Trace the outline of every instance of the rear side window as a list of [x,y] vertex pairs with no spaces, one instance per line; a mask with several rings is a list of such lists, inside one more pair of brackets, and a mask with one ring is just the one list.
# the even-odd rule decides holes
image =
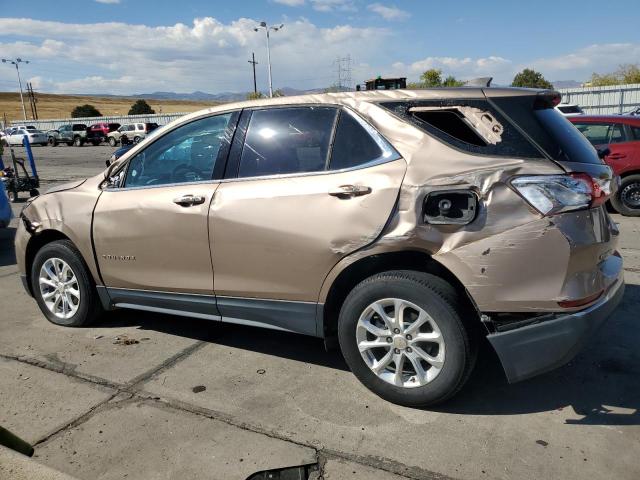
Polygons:
[[560,105],[557,107],[562,113],[567,114],[581,114],[582,110],[577,106],[573,105]]
[[441,100],[422,100],[406,102],[384,102],[380,104],[396,115],[443,142],[459,150],[479,155],[514,157],[523,158],[542,158],[541,152],[533,145],[496,109],[485,100],[473,99],[443,99]]
[[524,96],[498,97],[490,99],[501,110],[531,138],[549,157],[557,161],[567,161],[584,163],[603,164],[596,151],[586,138],[559,112],[553,108],[534,109],[535,96]]
[[383,150],[373,137],[357,119],[346,111],[341,111],[335,135],[334,142],[330,164],[330,169],[335,170],[355,167],[375,160],[384,156]]
[[640,140],[640,127],[636,126],[630,126],[630,128],[633,139],[637,141]]
[[277,108],[254,111],[251,116],[240,160],[238,177],[245,177],[325,171],[331,138],[338,110],[331,107],[295,107],[293,108]]

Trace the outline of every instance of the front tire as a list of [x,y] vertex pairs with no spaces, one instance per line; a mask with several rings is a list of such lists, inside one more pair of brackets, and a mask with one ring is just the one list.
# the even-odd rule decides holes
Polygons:
[[82,147],[84,142],[83,141],[81,137],[77,136],[76,138],[75,136],[74,143],[73,141],[74,146],[78,147]]
[[33,292],[40,309],[49,321],[58,325],[78,327],[87,325],[98,318],[103,311],[97,293],[95,285],[79,252],[70,240],[59,240],[47,244],[37,252],[32,266],[31,277]]
[[375,275],[361,282],[350,292],[341,308],[338,326],[339,341],[344,358],[354,374],[367,388],[388,401],[410,407],[422,407],[442,402],[454,395],[461,389],[472,371],[477,354],[477,343],[462,321],[462,306],[450,284],[433,275],[412,271],[391,271]]
[[108,140],[109,145],[112,147],[116,147],[117,145],[117,140],[113,137],[109,137]]
[[614,208],[621,214],[625,216],[640,216],[640,175],[636,174],[634,175],[630,175],[622,179],[621,185],[615,196],[611,198],[611,202]]

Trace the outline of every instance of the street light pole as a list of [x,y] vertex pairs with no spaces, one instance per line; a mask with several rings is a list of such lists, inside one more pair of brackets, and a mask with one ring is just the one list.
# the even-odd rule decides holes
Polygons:
[[2,63],[10,63],[14,65],[16,69],[19,83],[19,89],[22,108],[23,112],[24,119],[26,122],[27,118],[26,111],[24,101],[22,89],[21,80],[19,69],[19,63],[23,63],[27,64],[30,62],[18,58],[14,61],[15,60],[6,59],[2,58]]
[[258,27],[254,28],[254,31],[258,32],[260,28],[264,28],[266,33],[267,54],[268,64],[268,70],[269,92],[269,97],[271,98],[273,97],[272,74],[270,54],[270,30],[276,32],[283,28],[285,24],[281,24],[278,26],[268,26],[266,22],[262,21]]

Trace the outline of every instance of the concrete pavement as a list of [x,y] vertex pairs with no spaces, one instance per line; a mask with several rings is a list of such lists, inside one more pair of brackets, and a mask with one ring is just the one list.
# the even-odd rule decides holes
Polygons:
[[[640,476],[640,349],[640,220],[614,216],[621,228],[621,250],[625,258],[627,289],[621,307],[572,363],[549,374],[509,386],[493,353],[485,346],[470,382],[455,399],[435,410],[401,408],[379,399],[356,381],[337,352],[325,352],[321,340],[286,333],[134,311],[115,311],[92,328],[62,328],[48,323],[20,284],[11,245],[13,229],[0,231],[0,424],[36,445],[36,461],[82,479],[145,478],[189,478],[242,479],[259,470],[316,463],[315,478],[386,479],[562,478],[567,479],[600,478],[636,479]],[[62,147],[55,149],[89,157],[85,171],[99,171],[108,147],[84,147]],[[33,151],[41,154],[42,172],[57,172],[57,179],[74,177],[72,160],[47,160],[47,147]],[[124,336],[139,343],[122,342]]]

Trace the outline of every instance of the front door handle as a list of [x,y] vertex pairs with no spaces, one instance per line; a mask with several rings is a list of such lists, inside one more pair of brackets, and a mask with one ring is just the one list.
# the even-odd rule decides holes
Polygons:
[[205,197],[200,195],[194,195],[188,194],[174,199],[173,202],[181,206],[185,207],[202,204],[205,202]]
[[626,154],[620,153],[612,153],[606,158],[611,159],[619,159],[626,158]]
[[338,187],[329,191],[329,195],[334,196],[341,198],[350,198],[358,196],[366,195],[372,192],[371,188],[367,186],[347,185],[342,185]]

